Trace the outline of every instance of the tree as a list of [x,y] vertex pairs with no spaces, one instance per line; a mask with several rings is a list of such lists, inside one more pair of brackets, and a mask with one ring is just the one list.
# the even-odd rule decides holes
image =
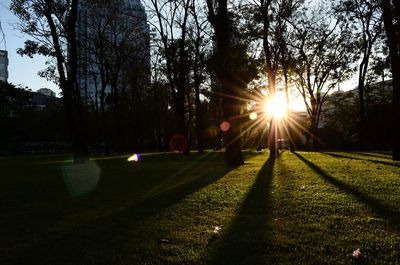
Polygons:
[[[255,1],[261,20],[262,25],[261,36],[264,55],[264,70],[268,78],[268,86],[269,96],[273,98],[276,93],[276,85],[279,70],[283,72],[285,91],[288,99],[288,74],[287,33],[289,25],[288,25],[293,15],[302,3],[302,1],[290,0],[261,0]],[[269,141],[270,151],[270,156],[275,156],[278,154],[276,146],[276,135],[277,135],[275,123],[278,122],[272,116],[270,123]]]
[[0,80],[0,117],[4,118],[10,115],[10,113],[15,111],[19,111],[29,104],[30,97],[29,92],[22,89],[16,87],[12,84]]
[[[24,129],[23,126],[30,120],[25,119],[25,113],[32,113],[31,109],[28,107],[31,99],[31,96],[29,92],[21,88],[19,88],[11,84],[0,80],[0,122],[1,126],[0,135],[0,153],[5,154],[19,154],[23,149],[23,133]],[[24,123],[20,121],[25,121]]]
[[202,103],[200,99],[201,91],[201,87],[205,79],[207,52],[208,43],[206,34],[207,34],[206,28],[208,24],[206,20],[201,21],[198,8],[196,8],[196,0],[192,0],[191,7],[191,14],[193,18],[193,21],[190,25],[189,32],[189,38],[193,44],[192,50],[193,50],[194,57],[192,61],[192,72],[193,86],[195,94],[195,115],[197,146],[199,153],[202,153],[204,149],[204,137],[203,132],[204,128],[203,123],[202,107]]
[[77,18],[78,0],[65,0],[61,1],[45,0],[13,0],[11,3],[11,10],[20,18],[20,30],[34,39],[26,41],[24,49],[19,49],[20,55],[27,55],[31,57],[35,54],[41,54],[55,59],[57,72],[57,81],[63,94],[63,100],[72,140],[73,150],[73,158],[75,163],[85,162],[88,158],[88,154],[87,141],[85,133],[85,123],[83,111],[83,106],[77,79],[77,56],[76,25]]
[[[325,143],[334,148],[343,148],[352,149],[357,148],[359,141],[359,115],[349,115],[349,113],[353,113],[355,108],[358,108],[359,102],[358,93],[357,89],[345,92],[338,91],[328,96],[323,112],[324,129],[322,138]],[[382,149],[390,147],[391,137],[391,128],[394,121],[392,113],[392,93],[389,87],[392,85],[390,80],[383,83],[379,82],[372,84],[368,84],[368,94],[374,99],[366,102],[366,118],[369,122],[366,124],[365,143],[369,148]]]
[[374,45],[381,36],[383,29],[381,11],[378,3],[374,1],[362,0],[343,0],[336,4],[335,9],[339,14],[339,19],[343,19],[343,15],[355,22],[355,31],[358,27],[360,30],[357,35],[359,39],[358,41],[362,53],[358,73],[358,88],[360,107],[359,112],[360,120],[359,133],[361,148],[365,143],[366,117],[365,108],[365,85],[367,73],[369,69],[369,64]]
[[241,136],[240,127],[241,121],[237,117],[241,115],[242,101],[242,94],[250,81],[257,75],[254,64],[247,54],[247,46],[240,42],[240,35],[236,30],[232,16],[228,11],[228,0],[207,0],[208,14],[208,18],[214,30],[215,42],[215,51],[213,61],[213,69],[216,75],[218,83],[221,87],[222,93],[222,105],[224,118],[224,122],[221,126],[224,132],[224,143],[226,150],[226,162],[230,165],[240,165],[244,163],[241,153]]
[[318,126],[323,105],[329,92],[351,73],[351,65],[354,61],[353,41],[351,29],[345,21],[336,20],[329,17],[320,6],[315,10],[303,11],[303,15],[299,16],[299,20],[292,24],[294,28],[292,39],[293,41],[289,44],[291,48],[291,56],[296,65],[293,70],[295,73],[294,82],[305,103],[310,120],[310,128],[307,137],[307,147],[309,143],[310,134],[316,140],[318,140]]
[[[78,55],[81,62],[80,77],[83,79],[92,80],[96,89],[95,101],[92,105],[96,113],[98,109],[100,112],[102,127],[102,136],[104,143],[104,153],[106,156],[110,155],[110,133],[109,124],[106,113],[106,102],[107,90],[111,82],[110,78],[110,74],[111,48],[108,41],[109,35],[109,26],[115,19],[117,15],[116,5],[111,5],[111,1],[106,1],[102,2],[94,1],[86,1],[92,8],[85,8],[84,20],[90,34],[85,34],[86,31],[82,31],[82,36],[79,36],[79,46],[81,51]],[[90,102],[93,100],[93,96],[85,95],[85,100]]]
[[384,25],[389,49],[391,68],[393,79],[393,110],[395,118],[394,117],[393,134],[393,152],[392,159],[399,161],[400,159],[400,137],[399,139],[400,131],[400,4],[398,1],[382,0],[381,2],[381,6],[383,14]]
[[[47,146],[60,151],[66,147],[64,143],[68,137],[66,131],[64,110],[61,101],[57,98],[46,96],[37,92],[33,92],[25,88],[17,87],[12,84],[6,82],[0,81],[0,122],[2,129],[0,132],[0,152],[4,154],[20,154],[23,152],[37,151],[41,150],[46,151],[50,150],[42,147]],[[44,142],[59,142],[56,144],[44,144]],[[44,107],[38,107],[37,103],[47,105]],[[53,126],[39,126],[43,124],[50,124]]]
[[188,38],[188,22],[192,0],[168,1],[162,0],[151,0],[152,9],[157,21],[155,28],[161,40],[161,49],[164,55],[165,71],[169,86],[174,108],[176,124],[177,134],[182,139],[181,148],[184,155],[188,155],[190,150],[188,126],[186,120],[186,112],[187,108],[185,106],[188,82],[188,73],[186,67],[189,57],[189,53],[187,52],[186,45]]
[[323,113],[325,126],[328,131],[329,139],[324,139],[330,147],[337,148],[354,148],[359,139],[359,130],[357,129],[359,121],[359,115],[350,115],[348,114],[354,112],[355,107],[358,107],[359,99],[355,91],[351,91],[345,92],[339,91],[328,96]]
[[[377,82],[381,82],[382,86],[382,90],[384,90],[384,86],[385,82],[388,78],[391,78],[390,67],[390,57],[389,57],[387,45],[381,41],[380,50],[378,53],[372,54],[372,61],[371,63],[370,70],[367,75],[367,79],[366,83],[369,84],[375,83]],[[365,103],[368,104],[368,102]]]
[[[111,0],[99,1],[89,0],[80,3],[80,8],[78,24],[79,64],[79,80],[82,85],[81,90],[85,100],[94,112],[96,121],[101,118],[101,126],[98,121],[94,135],[99,131],[103,134],[102,139],[105,144],[105,154],[110,154],[110,145],[113,143],[116,150],[120,152],[133,149],[137,153],[142,148],[143,134],[142,118],[144,110],[142,105],[149,81],[150,67],[149,59],[150,53],[147,18],[142,5],[122,0]],[[111,123],[115,129],[110,131]]]

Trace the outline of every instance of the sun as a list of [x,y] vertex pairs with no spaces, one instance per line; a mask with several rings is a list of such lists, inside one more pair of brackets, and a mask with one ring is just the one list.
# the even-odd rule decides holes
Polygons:
[[285,94],[282,92],[277,92],[274,97],[266,101],[264,110],[268,115],[273,117],[277,119],[281,119],[285,117],[287,113],[287,103],[285,98]]

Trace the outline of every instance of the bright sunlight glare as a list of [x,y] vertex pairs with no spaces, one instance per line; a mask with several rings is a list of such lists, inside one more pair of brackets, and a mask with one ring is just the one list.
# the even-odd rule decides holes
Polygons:
[[266,104],[265,105],[265,112],[269,115],[274,117],[275,118],[280,119],[284,117],[286,115],[287,111],[287,102],[286,104],[285,94],[282,92],[277,92],[275,96],[271,99],[267,100]]

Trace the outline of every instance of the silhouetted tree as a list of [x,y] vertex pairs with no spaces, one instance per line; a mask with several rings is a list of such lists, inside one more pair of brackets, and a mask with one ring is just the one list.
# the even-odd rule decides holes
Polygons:
[[293,76],[296,87],[303,98],[310,120],[310,125],[309,134],[307,134],[307,147],[309,144],[310,134],[314,139],[313,144],[318,140],[318,126],[320,119],[322,108],[328,94],[337,84],[351,73],[351,65],[354,61],[354,48],[351,29],[345,21],[336,20],[332,18],[327,20],[328,16],[321,6],[317,6],[316,9],[304,10],[296,22],[292,24],[294,31],[292,37],[292,42],[289,44],[291,48],[291,55],[294,62],[294,68],[295,76]]
[[355,25],[353,31],[357,36],[359,38],[358,45],[362,54],[358,72],[358,80],[359,106],[360,107],[359,112],[360,119],[359,134],[361,147],[364,147],[365,141],[366,120],[365,105],[365,84],[371,56],[375,43],[381,36],[383,29],[381,10],[377,1],[357,0],[343,0],[335,4],[335,9],[338,14],[338,19],[343,19],[343,15],[347,21],[352,20]]
[[[273,98],[276,92],[276,86],[279,70],[283,73],[284,85],[286,94],[288,95],[288,54],[287,49],[288,37],[287,33],[290,21],[296,10],[301,6],[303,1],[295,0],[261,0],[255,1],[256,7],[256,12],[261,15],[255,17],[260,18],[262,25],[261,34],[263,51],[264,53],[264,70],[268,78],[268,88],[269,96]],[[276,126],[274,125],[277,121],[272,116],[270,123],[269,138],[270,156],[275,156],[278,154],[276,146],[276,137],[277,133],[275,130]]]
[[185,106],[188,82],[188,73],[186,67],[189,55],[186,48],[186,43],[188,39],[188,23],[190,11],[191,0],[170,1],[160,0],[151,0],[151,7],[157,20],[156,30],[161,40],[161,47],[163,51],[165,67],[165,72],[173,101],[173,105],[175,113],[176,126],[178,134],[185,138],[186,144],[183,143],[184,149],[182,154],[188,155],[190,150],[188,126],[186,120],[187,118],[186,114],[188,109]]
[[[0,124],[2,129],[0,131],[0,152],[3,154],[20,154],[27,151],[50,151],[49,149],[43,150],[35,148],[39,150],[30,150],[32,146],[41,147],[43,142],[59,142],[57,151],[65,150],[65,143],[68,137],[65,122],[65,115],[62,103],[59,99],[42,95],[42,94],[18,87],[6,82],[0,81]],[[51,124],[51,126],[44,126],[47,124]],[[57,146],[53,144],[53,148]]]
[[383,0],[381,2],[381,6],[383,14],[384,25],[386,33],[389,50],[392,74],[393,78],[393,113],[395,117],[393,127],[393,160],[400,160],[400,91],[400,5],[399,1]]
[[83,106],[77,79],[77,51],[76,28],[78,0],[65,0],[61,1],[45,0],[13,0],[11,3],[11,10],[20,18],[20,30],[24,33],[34,38],[35,41],[29,40],[25,42],[25,47],[17,52],[23,55],[27,55],[31,57],[35,54],[40,54],[54,58],[56,62],[57,76],[57,82],[62,90],[66,113],[72,140],[74,163],[85,162],[88,158],[88,153]]
[[201,87],[204,82],[206,78],[206,61],[208,54],[208,44],[209,40],[206,29],[208,24],[206,20],[201,20],[200,14],[201,10],[195,6],[198,5],[197,0],[192,0],[190,13],[193,19],[190,24],[189,33],[189,38],[192,43],[192,54],[194,55],[192,59],[192,73],[193,85],[195,96],[195,121],[196,127],[195,129],[197,141],[197,148],[200,154],[203,152],[205,143],[204,142],[204,135],[203,112],[202,103],[200,98],[201,94]]
[[241,153],[241,120],[237,118],[240,116],[243,104],[242,95],[248,84],[256,75],[256,70],[254,65],[246,52],[247,48],[245,44],[240,42],[240,35],[238,35],[231,15],[228,11],[228,0],[207,0],[208,12],[208,18],[214,30],[215,42],[215,51],[213,61],[213,69],[216,75],[218,83],[221,87],[222,97],[222,104],[224,119],[226,123],[222,127],[224,131],[224,143],[226,150],[226,162],[230,165],[239,165],[243,164],[243,159]]

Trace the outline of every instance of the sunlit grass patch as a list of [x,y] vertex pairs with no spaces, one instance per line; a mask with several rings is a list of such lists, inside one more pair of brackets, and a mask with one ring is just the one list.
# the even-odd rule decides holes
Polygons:
[[[399,193],[400,189],[398,176],[400,172],[397,170],[397,178],[392,173],[392,169],[388,164],[379,170],[374,165],[355,159],[333,157],[318,153],[299,153],[297,161],[293,159],[291,153],[281,157],[282,163],[286,162],[288,167],[295,162],[297,170],[292,172],[292,179],[297,185],[297,189],[291,189],[279,201],[285,204],[281,207],[290,211],[283,215],[294,223],[287,225],[293,229],[290,234],[299,236],[297,245],[309,245],[311,240],[315,246],[313,254],[307,253],[310,249],[304,250],[304,261],[308,263],[307,256],[324,264],[347,264],[351,261],[345,259],[346,252],[360,248],[364,258],[369,264],[396,264],[399,254],[398,246],[400,242],[399,229],[400,206]],[[302,210],[292,212],[291,208],[298,208]],[[290,195],[295,203],[287,200]],[[307,204],[303,206],[299,205],[298,201]],[[305,190],[298,187],[305,184]]]

